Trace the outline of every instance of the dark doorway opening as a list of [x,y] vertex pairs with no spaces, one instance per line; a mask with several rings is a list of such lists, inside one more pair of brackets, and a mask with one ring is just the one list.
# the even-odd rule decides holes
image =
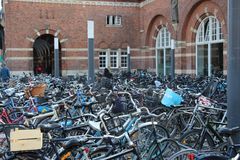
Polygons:
[[[54,36],[50,34],[45,34],[40,36],[35,40],[35,41],[33,45],[33,59],[34,75],[39,74],[41,73],[54,75]],[[61,47],[59,42],[59,60],[60,76],[61,74]]]

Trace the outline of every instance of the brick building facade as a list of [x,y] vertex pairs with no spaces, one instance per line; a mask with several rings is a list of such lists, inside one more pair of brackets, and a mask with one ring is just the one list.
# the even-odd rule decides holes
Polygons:
[[179,0],[179,24],[173,25],[171,21],[171,0],[126,0],[102,1],[62,0],[3,0],[4,14],[4,23],[6,59],[8,65],[12,72],[16,74],[24,72],[33,72],[36,65],[41,60],[36,60],[36,54],[42,60],[41,56],[52,54],[51,49],[44,48],[44,44],[40,40],[46,40],[50,45],[53,40],[54,36],[59,38],[60,50],[61,71],[63,75],[86,72],[87,68],[87,20],[90,19],[94,20],[95,28],[95,37],[94,41],[95,49],[95,69],[97,70],[105,67],[116,68],[126,68],[126,56],[127,46],[130,46],[131,58],[131,69],[148,69],[163,74],[169,74],[169,68],[171,39],[176,40],[175,59],[175,63],[176,73],[201,74],[211,74],[214,69],[223,71],[226,75],[227,65],[227,0]]

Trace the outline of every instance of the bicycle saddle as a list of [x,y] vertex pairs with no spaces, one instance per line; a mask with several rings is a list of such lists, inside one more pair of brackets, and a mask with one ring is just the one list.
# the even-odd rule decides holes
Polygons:
[[238,127],[229,128],[223,127],[225,128],[220,128],[219,130],[219,134],[225,136],[229,137],[230,136],[240,132],[240,127],[236,126]]
[[61,125],[57,123],[53,123],[55,124],[43,124],[39,125],[41,132],[46,133],[47,133],[52,130],[61,128]]
[[26,93],[22,92],[18,92],[20,93],[15,93],[15,96],[20,97],[24,95]]
[[31,118],[38,115],[38,113],[25,112],[23,115],[27,118]]

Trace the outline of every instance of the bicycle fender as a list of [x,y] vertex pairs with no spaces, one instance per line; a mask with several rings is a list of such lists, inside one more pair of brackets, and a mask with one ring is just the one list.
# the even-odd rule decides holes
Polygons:
[[65,149],[66,149],[70,148],[74,146],[82,146],[83,144],[82,145],[83,142],[76,139],[72,139],[68,141],[63,145],[64,150]]
[[147,122],[139,124],[138,123],[138,128],[139,128],[152,125],[157,125],[159,123],[155,122]]

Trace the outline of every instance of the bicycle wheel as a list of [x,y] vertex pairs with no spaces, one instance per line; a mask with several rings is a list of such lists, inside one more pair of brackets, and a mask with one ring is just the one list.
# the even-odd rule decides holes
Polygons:
[[[12,122],[16,123],[21,124],[24,122],[23,113],[18,111],[14,111],[9,113],[9,118],[10,118]],[[17,122],[14,122],[15,121]]]
[[42,156],[42,154],[41,153],[36,151],[37,152],[32,152],[28,151],[30,152],[25,152],[9,153],[9,154],[4,156],[3,160],[46,160],[46,157]]
[[210,135],[207,132],[204,137],[201,137],[201,134],[202,130],[200,129],[194,129],[191,131],[187,132],[180,137],[179,142],[180,142],[185,145],[195,149],[202,150],[200,149],[208,150],[213,148],[214,146],[214,142]]
[[181,132],[184,128],[183,123],[182,125],[180,117],[182,116],[182,113],[176,113],[170,117],[167,121],[167,122],[165,126],[167,129],[170,135],[170,137],[175,138],[179,136]]
[[97,149],[91,153],[90,154],[90,158],[93,160],[98,160],[104,158],[109,154],[110,148],[107,147],[103,148]]
[[87,160],[88,158],[89,157],[85,157],[83,150],[81,147],[82,146],[76,145],[74,146],[73,146],[63,150],[59,155],[59,159],[56,158],[55,160],[74,160],[72,159],[76,160],[74,159],[78,160],[76,159]]
[[196,157],[197,160],[228,160],[232,158],[223,155],[219,153],[216,153],[212,152],[210,153],[201,153],[201,155]]
[[159,106],[161,107],[158,107],[152,110],[151,113],[159,115],[160,114],[165,112],[169,113],[171,110],[171,109],[163,106]]
[[114,148],[114,150],[111,148],[107,147],[105,148],[96,149],[94,152],[90,153],[91,160],[101,160],[106,159],[123,160],[130,160],[128,159],[134,160],[138,160],[138,156],[132,151],[128,152],[124,152],[128,150],[127,149],[121,150],[118,151],[118,147],[116,151]]
[[150,160],[162,160],[166,159],[172,155],[180,150],[180,147],[176,141],[172,139],[167,138],[163,138],[165,139],[162,139],[158,141],[156,142],[158,143],[153,143],[151,147],[150,146],[150,151],[148,155],[149,155],[147,159]]
[[[182,132],[183,131],[187,128],[188,129],[187,127],[191,118],[192,118],[192,114],[188,113],[185,113],[181,111],[178,113],[176,113],[171,116],[168,120],[165,127],[168,129],[171,138],[179,138],[181,136]],[[192,122],[192,126],[196,127],[200,127],[201,126],[199,120],[196,118],[194,118]]]
[[167,131],[163,126],[159,125],[153,125],[152,124],[139,128],[134,132],[130,135],[131,140],[136,144],[138,151],[141,155],[140,155],[142,158],[147,157],[149,150],[149,146],[157,139],[161,139],[165,137],[169,137],[169,135]]
[[196,155],[197,155],[197,151],[193,149],[186,149],[182,150],[179,150],[181,151],[177,152],[168,158],[167,160],[191,160],[195,159]]

